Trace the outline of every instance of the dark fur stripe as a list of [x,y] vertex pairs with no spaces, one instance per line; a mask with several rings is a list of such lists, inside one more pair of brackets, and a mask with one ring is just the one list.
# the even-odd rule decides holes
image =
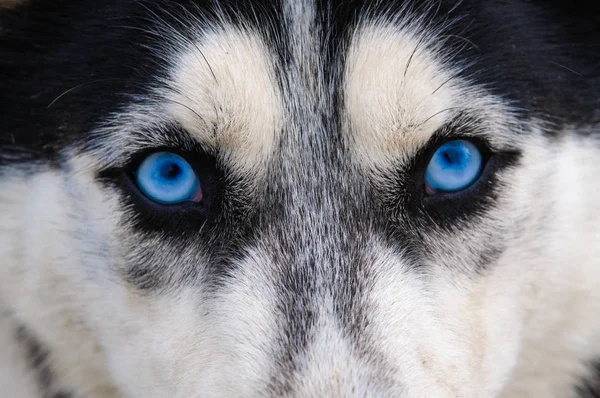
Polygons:
[[64,391],[56,391],[55,382],[55,378],[49,362],[49,351],[36,339],[29,332],[25,327],[21,326],[15,331],[15,337],[18,343],[22,346],[29,365],[35,373],[42,398],[74,398],[74,396]]
[[591,376],[581,381],[580,385],[577,389],[578,398],[600,398],[600,359],[591,365],[592,369]]

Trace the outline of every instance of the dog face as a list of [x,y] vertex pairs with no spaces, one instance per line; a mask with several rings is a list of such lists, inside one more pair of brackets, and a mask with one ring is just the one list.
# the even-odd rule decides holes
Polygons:
[[30,1],[0,10],[2,126],[0,133],[0,301],[3,315],[1,376],[9,396],[158,397],[250,396],[555,397],[595,396],[593,365],[600,355],[600,246],[599,147],[596,136],[600,77],[596,11],[554,2],[541,7],[528,2],[210,1]]

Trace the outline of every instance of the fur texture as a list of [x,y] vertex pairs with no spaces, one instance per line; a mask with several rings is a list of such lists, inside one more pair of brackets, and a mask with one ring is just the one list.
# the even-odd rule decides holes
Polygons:
[[[379,397],[591,398],[600,396],[600,185],[600,95],[600,10],[593,5],[556,0],[541,4],[531,1],[202,0],[152,1],[31,0],[0,10],[0,376],[1,398]],[[148,199],[137,186],[133,174],[145,156],[164,149],[184,156],[196,170],[205,196],[201,204],[161,205]],[[477,182],[462,192],[429,196],[423,175],[434,150],[455,137],[470,140],[483,150],[485,166]]]

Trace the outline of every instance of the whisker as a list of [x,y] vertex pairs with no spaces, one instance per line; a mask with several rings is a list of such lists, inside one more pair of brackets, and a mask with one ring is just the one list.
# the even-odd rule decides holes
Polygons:
[[452,80],[456,78],[454,75],[450,77],[437,87],[431,94],[432,95],[433,95],[445,85],[451,81]]
[[427,118],[426,120],[421,123],[421,125],[423,125],[436,116],[444,112],[450,111],[452,110],[461,109],[458,107],[451,107],[440,111]]
[[482,51],[480,49],[475,43],[468,39],[462,36],[453,34],[446,34],[439,37],[448,38],[456,38],[461,40],[469,44],[478,51]]
[[450,14],[456,10],[458,8],[459,8],[464,1],[465,0],[458,0],[454,6],[448,11],[448,14]]
[[170,101],[187,109],[193,113],[198,119],[203,120],[203,118],[195,111],[190,107],[178,101],[174,100],[170,100]]
[[560,67],[577,75],[581,77],[583,77],[584,76],[580,73],[566,66],[553,61],[550,61],[551,63],[556,65],[556,66]]
[[406,78],[407,72],[411,64],[413,58],[422,42],[425,40],[426,36],[427,35],[422,35],[414,49],[409,58],[405,68],[403,78],[404,76],[404,81]]
[[100,79],[80,84],[65,91],[54,99],[47,107],[48,110],[51,107],[62,98],[72,92],[82,87],[97,83],[109,81],[112,81],[125,80],[121,78],[108,78],[106,79]]
[[210,63],[208,61],[206,57],[197,44],[198,43],[192,42],[193,46],[197,49],[200,55],[201,56],[208,67],[211,74],[217,85],[219,85],[219,82]]

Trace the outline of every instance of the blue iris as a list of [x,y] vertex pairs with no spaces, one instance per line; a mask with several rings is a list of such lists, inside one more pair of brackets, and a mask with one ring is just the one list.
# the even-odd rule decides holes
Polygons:
[[147,157],[141,164],[136,173],[136,180],[137,184],[141,190],[147,197],[156,202],[163,204],[175,204],[190,201],[195,201],[201,197],[200,184],[198,178],[189,163],[180,156],[167,152],[157,152]]
[[482,167],[482,157],[480,152],[474,144],[465,140],[454,140],[445,143],[438,148],[431,159],[426,171],[425,178],[428,184],[433,190],[440,191],[450,192],[463,190],[476,181],[480,174]]

